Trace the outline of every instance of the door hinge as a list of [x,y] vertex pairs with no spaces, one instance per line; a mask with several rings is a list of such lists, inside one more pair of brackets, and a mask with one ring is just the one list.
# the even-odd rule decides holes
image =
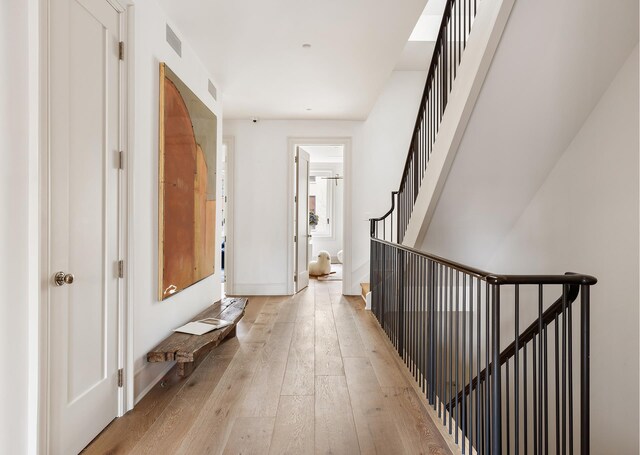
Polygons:
[[297,196],[294,196],[294,203],[297,203]]
[[296,241],[297,243],[297,237],[295,234],[293,239],[295,244]]
[[124,152],[122,151],[119,152],[118,163],[118,169],[123,170],[124,168]]
[[124,278],[124,262],[123,260],[119,260],[118,263],[118,277],[120,278]]
[[121,367],[118,371],[118,387],[123,387],[124,383],[124,372],[122,368]]
[[124,49],[125,45],[123,41],[120,41],[119,44],[119,60],[124,60],[124,54],[125,50]]
[[294,275],[294,283],[297,283],[297,275]]
[[297,165],[298,162],[298,156],[295,156],[294,161]]

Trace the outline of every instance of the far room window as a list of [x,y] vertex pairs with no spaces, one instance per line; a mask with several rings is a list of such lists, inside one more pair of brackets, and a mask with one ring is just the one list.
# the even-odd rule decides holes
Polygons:
[[332,237],[332,185],[329,183],[333,181],[326,178],[332,176],[332,171],[311,170],[309,180],[309,212],[310,230],[313,237]]

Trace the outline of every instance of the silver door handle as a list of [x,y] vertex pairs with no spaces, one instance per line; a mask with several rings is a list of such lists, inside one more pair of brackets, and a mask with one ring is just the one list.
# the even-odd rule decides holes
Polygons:
[[58,271],[54,276],[54,283],[58,286],[62,286],[65,284],[72,284],[74,280],[74,275],[72,274],[64,274],[66,273],[62,271]]

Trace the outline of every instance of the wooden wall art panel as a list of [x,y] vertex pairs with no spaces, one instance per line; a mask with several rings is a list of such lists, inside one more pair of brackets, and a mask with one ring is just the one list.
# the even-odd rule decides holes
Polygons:
[[206,106],[165,64],[160,63],[159,175],[159,299],[163,300],[214,273],[215,259],[215,239],[217,118]]

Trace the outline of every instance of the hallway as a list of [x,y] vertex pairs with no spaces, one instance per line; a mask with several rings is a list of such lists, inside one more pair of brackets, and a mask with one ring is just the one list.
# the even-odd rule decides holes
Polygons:
[[383,334],[370,312],[364,311],[362,299],[355,297],[344,298],[340,293],[341,282],[320,282],[312,280],[309,287],[294,297],[253,297],[237,330],[237,337],[227,341],[213,351],[186,381],[178,382],[174,373],[167,375],[164,386],[158,385],[128,414],[112,423],[83,453],[90,454],[114,454],[137,453],[170,454],[249,453],[298,454],[321,453],[346,454],[368,453],[391,454],[451,454],[431,418],[425,414],[417,397],[392,357],[393,353],[383,339]]

